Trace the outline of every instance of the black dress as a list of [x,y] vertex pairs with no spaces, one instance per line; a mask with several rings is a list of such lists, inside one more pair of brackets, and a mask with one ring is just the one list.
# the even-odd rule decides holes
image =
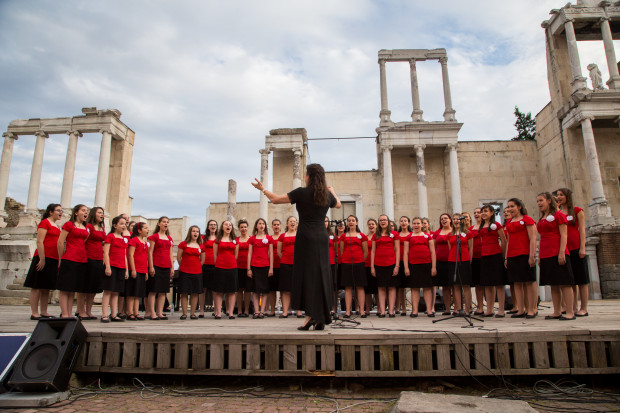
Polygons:
[[293,309],[303,311],[314,320],[327,324],[331,322],[330,312],[333,306],[333,284],[330,269],[329,238],[324,222],[328,209],[336,205],[336,200],[330,192],[327,206],[315,206],[313,195],[313,190],[309,188],[298,188],[288,193],[291,204],[295,204],[299,215],[299,223],[295,241],[294,262],[291,297],[291,305]]

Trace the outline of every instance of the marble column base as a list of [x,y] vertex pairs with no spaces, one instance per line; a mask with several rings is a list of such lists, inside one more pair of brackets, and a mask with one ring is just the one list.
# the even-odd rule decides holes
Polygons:
[[448,109],[446,109],[443,114],[444,120],[444,121],[449,122],[456,122],[455,113],[456,113],[454,109],[450,108]]
[[574,78],[571,82],[572,89],[574,92],[577,91],[582,90],[587,88],[586,78],[582,76],[579,76]]
[[419,109],[414,109],[412,112],[411,117],[413,122],[423,122],[424,120],[422,114],[423,116],[423,111]]
[[615,221],[611,215],[611,211],[608,204],[607,200],[597,201],[596,200],[588,205],[589,213],[590,218],[588,222],[589,226],[606,225],[613,224]]
[[391,120],[391,111],[387,110],[381,110],[380,113],[380,126],[393,126],[394,124]]
[[32,227],[36,228],[41,219],[40,212],[36,210],[34,211],[29,211],[19,214],[19,219],[17,227]]

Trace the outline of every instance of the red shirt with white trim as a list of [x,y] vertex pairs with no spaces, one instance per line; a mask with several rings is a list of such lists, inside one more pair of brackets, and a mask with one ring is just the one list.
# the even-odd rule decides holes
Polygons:
[[574,207],[574,216],[567,216],[567,247],[569,251],[577,250],[580,249],[581,243],[580,244],[579,224],[577,215],[583,210],[579,207]]
[[375,244],[375,253],[374,264],[377,266],[388,266],[395,265],[396,263],[395,243],[401,241],[397,231],[392,231],[387,235],[379,236],[379,234],[375,234],[374,240]]
[[493,222],[490,226],[486,226],[478,231],[481,237],[481,257],[495,255],[503,252],[500,245],[500,240],[498,232],[502,227],[501,223],[497,222]]
[[[44,253],[46,258],[58,259],[58,248],[57,244],[61,231],[57,226],[51,223],[48,219],[43,219],[38,225],[37,229],[44,229],[47,231],[43,242],[44,249]],[[38,256],[39,254],[37,248],[33,256]]]
[[237,245],[236,240],[231,242],[216,241],[215,243],[218,247],[217,259],[215,261],[215,267],[223,269],[232,269],[237,268],[237,261],[235,258],[235,250]]
[[196,247],[189,247],[185,241],[183,241],[178,245],[178,249],[182,250],[181,261],[179,264],[179,271],[189,274],[202,274],[202,268],[200,258],[202,251],[200,246]]
[[86,228],[77,228],[72,221],[68,221],[63,225],[62,229],[68,232],[68,234],[66,238],[65,251],[61,259],[76,262],[83,263],[87,262],[86,250],[85,245],[85,240],[89,234]]
[[277,244],[280,237],[282,237],[281,233],[278,238],[274,239],[273,237],[270,237],[273,247],[273,269],[280,268],[280,258],[278,254],[277,253]]
[[421,232],[419,236],[412,233],[407,236],[407,241],[409,244],[408,260],[409,264],[427,264],[432,262],[429,244],[432,239],[430,235],[422,233]]
[[449,253],[448,240],[451,235],[450,233],[442,235],[440,234],[441,228],[432,233],[432,238],[435,242],[436,260],[439,261],[447,262],[449,258]]
[[211,239],[213,240],[206,240],[201,246],[202,251],[205,253],[204,264],[205,265],[214,265],[213,243],[214,244],[215,243],[215,239]]
[[245,270],[249,269],[248,268],[247,259],[248,257],[249,245],[248,241],[241,242],[240,237],[236,237],[236,241],[239,246],[238,254],[237,259],[237,268]]
[[341,236],[339,241],[344,242],[344,249],[342,255],[342,262],[347,264],[360,263],[364,263],[365,261],[363,253],[362,243],[367,242],[368,240],[367,236],[362,233],[356,234],[358,235],[351,237],[346,233]]
[[294,261],[294,256],[295,240],[296,236],[287,236],[283,234],[278,238],[278,242],[282,243],[282,256],[280,260],[281,264],[293,265]]
[[272,240],[270,236],[266,235],[262,238],[257,238],[257,236],[252,236],[248,241],[248,245],[252,246],[251,266],[258,267],[269,267],[269,246],[272,245]]
[[141,274],[146,274],[148,271],[148,253],[149,243],[148,241],[142,242],[138,237],[134,237],[129,240],[129,246],[133,246],[135,250],[133,255],[135,271]]
[[88,259],[101,261],[103,258],[103,243],[106,237],[105,229],[100,231],[95,228],[92,224],[88,224],[86,227],[89,232],[89,235],[85,242],[86,253]]
[[170,254],[172,248],[174,244],[173,239],[168,235],[166,240],[160,237],[159,233],[156,233],[148,237],[148,240],[152,243],[154,243],[153,256],[153,265],[162,268],[172,268],[172,264]]
[[[567,223],[566,217],[562,212],[558,211],[554,215],[550,215],[545,218],[540,219],[537,224],[537,229],[540,235],[539,258],[548,258],[559,255],[560,241],[561,238],[559,229],[559,225],[566,225]],[[569,254],[568,248],[565,248],[565,254]]]
[[505,230],[509,239],[506,257],[514,257],[522,255],[529,255],[530,251],[529,245],[530,241],[527,227],[529,226],[536,225],[535,221],[530,217],[525,214],[520,220],[512,221],[506,224]]
[[[468,247],[468,240],[474,237],[476,235],[468,232],[467,234],[463,233],[459,234],[460,239],[460,243],[459,262],[465,262],[470,261],[470,255]],[[449,239],[450,249],[448,262],[456,262],[457,244],[457,235],[450,235]]]
[[110,266],[123,269],[126,269],[126,254],[128,246],[128,241],[123,237],[118,237],[113,233],[106,235],[104,243],[110,245],[109,252],[109,260]]

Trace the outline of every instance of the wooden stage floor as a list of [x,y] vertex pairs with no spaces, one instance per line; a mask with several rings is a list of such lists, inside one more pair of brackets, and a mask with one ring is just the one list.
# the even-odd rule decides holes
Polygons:
[[[589,316],[572,321],[545,320],[543,316],[551,314],[551,309],[541,306],[539,317],[531,320],[484,318],[484,322],[475,322],[474,328],[462,328],[467,325],[461,317],[433,324],[434,319],[421,314],[418,318],[402,317],[380,319],[373,315],[365,319],[357,317],[353,322],[336,322],[322,331],[302,332],[295,328],[304,321],[293,317],[254,319],[215,320],[208,314],[204,320],[179,320],[180,313],[175,313],[166,321],[141,321],[103,324],[96,320],[82,322],[89,334],[76,365],[76,372],[105,372],[141,374],[242,375],[285,376],[396,377],[549,374],[620,374],[620,300],[590,301]],[[29,306],[0,306],[0,333],[31,333],[37,322],[29,320]],[[50,306],[50,314],[59,313],[57,306]]]

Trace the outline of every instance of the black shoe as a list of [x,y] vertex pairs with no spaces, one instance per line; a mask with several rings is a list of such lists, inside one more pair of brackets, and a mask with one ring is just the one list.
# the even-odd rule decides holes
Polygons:
[[536,312],[536,313],[532,315],[526,314],[525,318],[528,319],[532,319],[537,317],[538,316],[538,312]]
[[297,327],[298,330],[303,331],[308,331],[312,326],[316,325],[316,322],[312,319],[310,319],[307,323],[302,326]]
[[562,316],[558,319],[561,321],[568,321],[575,320],[576,318],[576,317],[574,314],[572,318],[564,317],[566,316]]
[[436,317],[435,316],[435,313],[434,312],[432,313],[427,313],[427,317],[432,318]]
[[509,317],[514,318],[525,318],[527,316],[527,312],[526,314],[525,312],[520,314],[516,313],[513,314]]
[[400,316],[401,315],[402,316],[406,316],[407,314],[405,311],[401,312]]
[[40,316],[38,317],[36,317],[32,315],[30,316],[30,320],[40,320],[44,318]]
[[397,316],[394,314],[389,314],[389,318],[394,318]]
[[416,313],[411,313],[410,316],[412,318],[417,318],[418,316],[418,314]]
[[324,330],[325,326],[325,324],[321,322],[315,322],[314,326],[314,330],[316,331],[320,330]]
[[367,318],[367,315],[366,314],[362,314],[361,317],[362,318]]
[[288,318],[288,315],[281,314],[280,316],[279,314],[279,318],[283,319]]
[[387,316],[384,314],[377,314],[377,317],[380,318],[384,318]]

